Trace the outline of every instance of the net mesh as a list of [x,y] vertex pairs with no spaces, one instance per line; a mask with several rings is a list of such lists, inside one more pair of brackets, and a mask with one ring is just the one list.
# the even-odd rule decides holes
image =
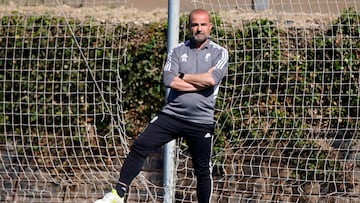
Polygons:
[[[359,15],[360,3],[356,0],[299,1],[271,0],[238,1],[187,0],[181,2],[181,12],[185,13],[194,8],[205,8],[212,12],[214,25],[212,39],[229,49],[229,71],[221,86],[216,109],[216,136],[213,154],[214,202],[336,202],[359,201],[359,114],[360,20]],[[92,202],[107,192],[118,178],[118,172],[133,140],[127,133],[125,116],[128,111],[123,109],[125,76],[120,70],[120,66],[129,65],[127,45],[131,42],[128,23],[141,23],[164,17],[151,13],[143,20],[134,8],[152,6],[142,1],[85,1],[15,0],[2,2],[0,48],[0,111],[0,185],[0,202]],[[143,170],[130,186],[128,202],[163,202],[161,155],[152,155],[147,159]],[[177,143],[176,176],[176,202],[196,202],[196,181],[186,143],[181,138]],[[150,4],[168,7],[159,1]],[[185,30],[185,21],[179,27]]]

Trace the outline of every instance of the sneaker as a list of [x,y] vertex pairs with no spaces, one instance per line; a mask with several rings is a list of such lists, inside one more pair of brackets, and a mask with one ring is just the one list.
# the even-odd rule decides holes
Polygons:
[[112,191],[106,194],[105,195],[103,198],[96,201],[94,202],[97,203],[124,203],[124,198],[119,196],[117,193],[118,192],[114,189],[112,189]]

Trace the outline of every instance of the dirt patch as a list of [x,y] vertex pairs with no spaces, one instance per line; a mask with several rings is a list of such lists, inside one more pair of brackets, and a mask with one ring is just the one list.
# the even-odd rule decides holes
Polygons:
[[219,12],[222,17],[224,21],[237,27],[241,27],[243,22],[252,21],[259,19],[268,19],[276,23],[279,27],[286,28],[292,27],[301,28],[319,29],[323,28],[327,26],[334,20],[338,17],[336,14],[322,14],[318,13],[314,14],[309,14],[301,13],[303,14],[295,13],[288,13],[268,11],[264,12],[257,12],[246,10],[232,10],[226,11]]
[[[151,22],[155,22],[166,21],[168,17],[167,9],[163,8],[159,8],[151,10],[146,10],[121,6],[117,7],[107,7],[103,6],[91,7],[82,7],[78,8],[65,5],[57,6],[20,6],[13,4],[0,6],[0,16],[9,15],[48,15],[71,18],[72,19],[78,19],[82,21],[91,19],[93,21],[110,23],[115,24],[122,22],[129,23],[133,23],[136,25],[147,24]],[[297,14],[274,12],[270,11],[262,12],[255,12],[250,10],[240,9],[219,11],[219,14],[225,22],[235,26],[241,26],[244,21],[251,21],[256,19],[265,18],[272,20],[281,26],[304,27],[310,28],[308,27],[318,28],[328,24],[338,16],[330,14]]]
[[167,10],[163,9],[156,9],[151,11],[147,11],[141,10],[134,8],[118,7],[114,8],[106,7],[88,7],[76,8],[65,5],[52,7],[46,6],[23,6],[9,5],[7,6],[0,6],[0,16],[11,15],[49,15],[54,16],[65,17],[73,19],[78,19],[82,21],[90,19],[95,21],[102,22],[106,22],[115,23],[124,22],[126,23],[131,22],[137,24],[141,24],[153,22],[158,22],[167,19]]

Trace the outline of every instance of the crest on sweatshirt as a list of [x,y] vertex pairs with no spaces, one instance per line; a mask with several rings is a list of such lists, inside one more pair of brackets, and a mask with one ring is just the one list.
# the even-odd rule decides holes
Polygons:
[[205,56],[205,61],[208,62],[210,60],[211,54],[209,53],[208,52]]
[[180,56],[180,62],[187,62],[188,58],[188,55],[186,53]]

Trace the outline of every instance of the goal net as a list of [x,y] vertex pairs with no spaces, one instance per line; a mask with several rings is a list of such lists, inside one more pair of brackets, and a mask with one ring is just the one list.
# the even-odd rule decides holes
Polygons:
[[[206,8],[211,12],[213,24],[212,39],[229,50],[229,72],[221,85],[216,107],[216,132],[213,149],[213,202],[345,202],[360,201],[359,107],[360,103],[360,3],[356,0],[298,1],[282,0],[254,0],[250,1],[230,0],[221,1],[205,0],[185,0],[180,3],[180,40],[186,39],[186,13],[195,8]],[[0,202],[92,202],[109,190],[118,178],[119,171],[134,138],[129,129],[143,129],[143,117],[139,118],[132,108],[139,105],[142,113],[156,112],[157,103],[147,108],[142,102],[151,100],[159,87],[159,74],[165,58],[154,50],[166,50],[159,40],[161,36],[150,36],[151,47],[140,63],[133,62],[133,57],[141,57],[132,52],[138,41],[135,37],[147,37],[153,33],[134,35],[131,25],[139,26],[166,19],[167,13],[162,10],[141,10],[153,5],[168,8],[166,3],[142,1],[90,0],[61,1],[57,0],[15,0],[1,2],[0,18]],[[160,151],[147,159],[143,170],[131,185],[127,202],[164,202],[162,179],[162,155]],[[176,202],[196,202],[196,181],[186,143],[177,139],[175,194]],[[155,89],[149,88],[145,95],[134,93],[137,88],[144,88],[141,84],[130,83],[131,77],[138,77],[144,80],[153,81]],[[152,78],[143,78],[140,71],[154,74]],[[128,101],[129,93],[133,95],[134,101]]]

